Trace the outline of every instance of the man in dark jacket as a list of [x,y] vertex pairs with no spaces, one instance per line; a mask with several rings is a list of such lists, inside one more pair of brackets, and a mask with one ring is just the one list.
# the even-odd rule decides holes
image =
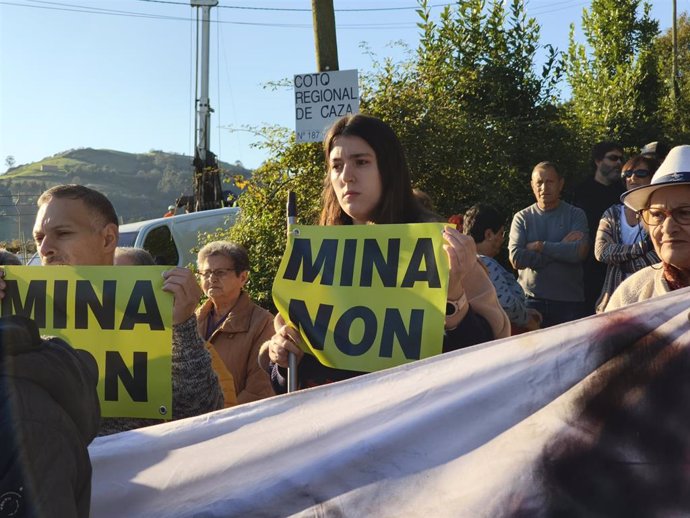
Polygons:
[[41,339],[37,326],[32,320],[19,316],[0,317],[0,517],[87,517],[89,513],[91,488],[91,465],[87,447],[99,430],[100,410],[96,387],[98,375],[96,362],[87,352],[74,350],[60,338]]
[[594,256],[594,245],[599,224],[604,211],[612,205],[620,202],[620,195],[625,191],[620,174],[625,161],[622,145],[616,142],[604,141],[594,145],[592,151],[591,162],[594,173],[574,189],[571,203],[584,211],[587,217],[589,232],[590,245],[588,255],[583,266],[586,314],[594,314],[596,302],[601,293],[606,274],[607,265],[596,260]]

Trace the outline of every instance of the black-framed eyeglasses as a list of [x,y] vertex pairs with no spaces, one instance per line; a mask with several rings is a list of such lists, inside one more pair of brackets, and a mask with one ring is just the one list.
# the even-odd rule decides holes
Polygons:
[[610,161],[615,162],[622,162],[624,157],[621,155],[605,155],[604,159],[605,158]]
[[622,171],[621,176],[626,178],[630,178],[634,175],[639,178],[645,178],[651,175],[650,171],[646,170],[628,170],[623,172]]
[[231,271],[232,272],[236,270],[233,268],[220,268],[218,269],[201,271],[197,272],[197,276],[205,280],[209,280],[211,277],[215,277],[221,279],[228,275]]
[[649,208],[643,209],[639,212],[644,222],[651,226],[657,226],[662,225],[669,215],[678,225],[690,225],[690,205],[675,208],[674,209],[668,210],[661,208]]

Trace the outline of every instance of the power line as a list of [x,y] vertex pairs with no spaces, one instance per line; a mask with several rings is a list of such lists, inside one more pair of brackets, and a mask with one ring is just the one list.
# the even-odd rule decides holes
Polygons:
[[[70,12],[139,18],[191,22],[194,18],[188,17],[150,14],[130,11],[125,11],[99,8],[54,2],[41,2],[37,0],[30,0],[35,2],[48,5],[32,5],[15,2],[0,0],[0,5],[7,5],[30,8]],[[211,23],[232,25],[266,27],[312,29],[312,23],[277,23],[211,20]],[[408,22],[399,23],[345,24],[338,25],[338,29],[360,29],[364,28],[375,29],[387,29],[410,28],[416,27],[416,23]]]
[[[69,12],[138,18],[189,22],[194,20],[190,17],[186,17],[102,8],[61,2],[53,2],[45,0],[27,0],[33,3],[43,5],[34,5],[4,0],[0,0],[0,5],[8,5],[22,7]],[[396,29],[417,28],[417,22],[382,22],[378,23],[338,24],[338,29],[348,30],[369,29]],[[219,25],[224,24],[231,25],[265,27],[308,29],[312,29],[312,23],[277,23],[219,20],[210,21]],[[584,1],[563,0],[546,6],[536,7],[532,12],[528,12],[528,16],[547,14],[588,4]],[[217,8],[253,11],[286,12],[311,12],[310,8],[281,8],[223,5],[218,5]],[[384,7],[380,8],[335,9],[338,12],[375,12],[415,10],[419,7]],[[185,6],[190,7],[190,3],[171,0],[134,0],[139,2]],[[452,3],[432,4],[430,8],[452,7]],[[555,7],[560,4],[567,4],[560,7]]]
[[[546,14],[580,6],[588,5],[590,1],[572,0],[563,0],[555,2],[549,2],[547,6],[535,7],[534,14]],[[225,9],[256,11],[291,12],[312,12],[312,8],[292,8],[270,7],[240,6],[234,5],[217,5],[216,8]],[[335,12],[375,12],[398,11],[415,11],[419,9],[418,5],[414,6],[385,7],[373,8],[352,8],[334,9]],[[171,0],[134,0],[139,2],[187,6],[191,5],[187,2],[183,2]],[[449,7],[456,4],[452,3],[433,4],[428,7],[431,9]],[[562,7],[555,7],[561,4],[567,4]],[[540,8],[541,11],[537,12]]]
[[[232,5],[218,5],[217,8],[241,10],[266,11],[295,12],[312,12],[312,8],[290,8],[268,7],[240,6]],[[335,12],[363,12],[386,11],[417,10],[420,6],[401,6],[398,7],[364,8],[340,9],[334,9]],[[170,0],[135,0],[140,2],[179,5],[189,5],[189,3]],[[430,8],[436,8],[454,5],[451,2],[444,4],[435,4],[430,6]]]
[[[531,16],[549,14],[566,10],[566,9],[570,9],[589,5],[591,3],[590,1],[570,0],[562,0],[564,1],[550,3],[547,5],[539,7],[535,7],[534,9],[528,11],[528,15]],[[557,6],[562,5],[561,8]]]
[[68,12],[79,12],[91,14],[98,14],[120,16],[135,17],[157,19],[180,20],[187,20],[186,18],[174,17],[166,15],[159,15],[136,12],[101,8],[56,2],[52,2],[37,0],[28,0],[33,2],[47,5],[31,5],[22,3],[3,1],[0,2],[3,5],[10,5],[37,9],[54,10]]

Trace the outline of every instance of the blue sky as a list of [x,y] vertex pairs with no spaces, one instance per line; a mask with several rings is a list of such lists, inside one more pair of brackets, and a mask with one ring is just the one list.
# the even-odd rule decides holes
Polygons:
[[[91,147],[133,152],[148,152],[151,148],[192,155],[194,147],[193,125],[194,29],[195,10],[184,0],[0,0],[0,171],[5,171],[4,157],[13,154],[18,164],[33,162],[70,148]],[[291,89],[266,89],[265,84],[316,70],[310,0],[222,0],[211,12],[215,22],[211,35],[211,106],[216,110],[212,117],[211,148],[225,162],[241,161],[246,167],[257,167],[266,155],[250,145],[258,139],[251,132],[226,129],[273,124],[294,128],[294,103]],[[371,70],[371,58],[360,48],[363,41],[379,57],[401,58],[401,50],[390,43],[402,40],[414,49],[418,39],[417,18],[414,0],[335,0],[340,69]],[[566,49],[570,22],[580,26],[582,9],[590,5],[586,0],[530,0],[527,12],[541,24],[541,41]],[[654,0],[652,13],[663,31],[671,26],[671,0]],[[690,10],[690,0],[678,0],[678,13]],[[408,9],[366,11],[361,9],[393,7]],[[449,2],[430,0],[430,5],[439,6]],[[438,16],[440,6],[432,11]]]

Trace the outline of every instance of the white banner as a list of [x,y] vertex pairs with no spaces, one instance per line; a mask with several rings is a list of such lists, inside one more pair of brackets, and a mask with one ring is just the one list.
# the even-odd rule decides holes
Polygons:
[[420,516],[437,517],[558,516],[568,513],[579,516],[681,516],[690,512],[690,474],[687,467],[690,444],[690,414],[686,411],[690,387],[690,288],[640,304],[564,325],[450,353],[342,382],[154,427],[98,439],[90,447],[93,465],[92,517],[285,516]]

